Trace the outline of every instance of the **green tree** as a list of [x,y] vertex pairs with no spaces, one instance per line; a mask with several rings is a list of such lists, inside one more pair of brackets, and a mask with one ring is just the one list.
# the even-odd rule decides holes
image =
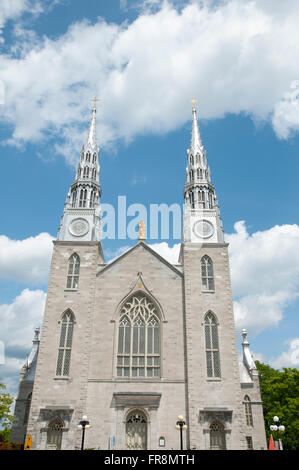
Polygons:
[[9,441],[10,430],[13,418],[13,416],[11,413],[11,406],[14,400],[14,399],[9,393],[5,392],[6,386],[0,381],[0,429],[1,429],[0,433],[4,441]]
[[[281,371],[272,368],[268,365],[256,361],[256,365],[259,373],[261,394],[262,399],[267,441],[269,442],[271,432],[270,425],[273,424],[273,416],[279,416],[279,424],[285,425],[285,432],[281,434],[283,445],[283,449],[288,450],[299,450],[299,398],[298,394],[299,386],[299,370],[294,368],[285,368]],[[276,437],[275,432],[273,432],[274,440]]]

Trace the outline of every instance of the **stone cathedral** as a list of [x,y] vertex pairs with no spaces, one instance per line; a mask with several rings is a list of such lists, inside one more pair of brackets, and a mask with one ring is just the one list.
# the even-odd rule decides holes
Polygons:
[[113,261],[105,264],[101,241],[101,187],[99,181],[99,150],[96,138],[96,108],[94,104],[90,125],[75,176],[67,196],[57,238],[54,242],[47,297],[41,334],[36,329],[31,353],[21,371],[11,440],[23,443],[29,433],[32,438],[32,449],[70,450],[81,447],[82,430],[77,426],[86,414],[91,427],[85,432],[85,448],[121,450],[125,449],[178,450],[180,445],[180,433],[175,427],[179,415],[183,415],[187,428],[183,432],[184,449],[217,450],[267,449],[258,374],[249,347],[246,329],[242,333],[243,357],[238,357],[229,266],[228,245],[225,241],[217,198],[199,131],[195,106],[193,100],[191,141],[187,156],[186,180],[184,190],[182,244],[177,264],[171,264],[149,247],[141,224],[137,243]]

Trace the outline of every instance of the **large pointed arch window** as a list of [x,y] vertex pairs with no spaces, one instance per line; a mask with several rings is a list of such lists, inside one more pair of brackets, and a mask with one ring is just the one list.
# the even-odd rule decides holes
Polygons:
[[67,280],[66,288],[69,289],[77,289],[78,287],[79,276],[80,264],[80,259],[78,255],[79,254],[74,253],[69,259],[68,265]]
[[208,378],[221,378],[220,360],[219,349],[218,330],[218,326],[216,316],[212,312],[208,312],[205,317],[204,325],[205,331],[206,352],[206,356],[207,374]]
[[72,345],[73,333],[75,320],[73,312],[70,310],[68,310],[62,315],[60,336],[56,373],[57,376],[68,376],[70,369],[70,364]]
[[213,292],[215,290],[214,281],[213,263],[210,257],[206,255],[202,257],[201,262],[202,287],[202,291],[208,291]]
[[117,377],[129,378],[160,377],[160,338],[161,334],[160,327],[160,316],[154,303],[145,295],[140,294],[132,296],[121,308],[120,314],[118,336],[117,369]]

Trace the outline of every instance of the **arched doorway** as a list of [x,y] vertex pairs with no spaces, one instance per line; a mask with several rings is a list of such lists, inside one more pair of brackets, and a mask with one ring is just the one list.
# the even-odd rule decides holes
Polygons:
[[147,419],[144,413],[138,410],[135,410],[129,414],[126,420],[126,448],[132,450],[147,450]]
[[211,423],[210,428],[210,449],[213,450],[225,450],[226,448],[226,441],[224,428],[223,424],[219,421],[215,420]]
[[46,449],[49,450],[60,450],[61,448],[63,423],[61,419],[57,418],[55,418],[49,423],[47,433],[47,438]]

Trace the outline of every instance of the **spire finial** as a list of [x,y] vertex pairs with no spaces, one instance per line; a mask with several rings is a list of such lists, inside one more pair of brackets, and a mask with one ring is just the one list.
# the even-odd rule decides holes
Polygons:
[[198,100],[197,100],[193,98],[189,101],[192,103],[192,110],[196,110],[195,102],[196,104]]
[[93,108],[96,112],[96,104],[99,100],[100,101],[96,96],[91,100],[94,104]]
[[193,104],[192,105],[193,120],[192,125],[191,142],[191,146],[190,150],[193,155],[197,155],[195,154],[199,152],[202,145],[201,142],[198,126],[196,114],[196,109],[195,104],[197,100],[193,98],[189,101]]

